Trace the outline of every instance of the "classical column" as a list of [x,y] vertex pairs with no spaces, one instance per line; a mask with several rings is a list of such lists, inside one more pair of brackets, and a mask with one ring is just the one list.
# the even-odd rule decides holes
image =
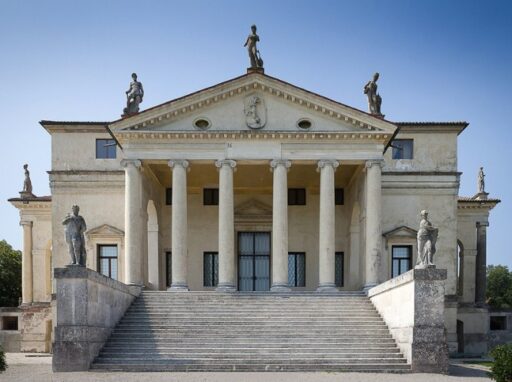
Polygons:
[[291,162],[286,160],[273,160],[269,163],[273,171],[273,212],[272,235],[272,284],[271,291],[276,292],[285,292],[291,290],[288,286],[288,200],[287,173],[288,169],[291,165]]
[[323,292],[336,291],[335,280],[335,185],[334,174],[336,169],[339,165],[339,162],[332,160],[320,160],[318,163],[318,169],[320,172],[320,203],[319,226],[319,284],[317,291]]
[[489,224],[488,222],[476,222],[477,234],[477,247],[475,281],[475,303],[478,305],[485,305],[486,299],[486,266],[487,268],[486,259],[486,231]]
[[125,257],[124,261],[125,265],[125,279],[126,284],[137,285],[143,285],[142,262],[142,249],[143,227],[141,215],[142,207],[142,198],[141,194],[142,188],[142,179],[140,171],[141,165],[141,160],[134,160],[122,159],[121,164],[125,170]]
[[364,289],[367,290],[378,284],[379,278],[378,272],[381,259],[382,233],[381,179],[382,160],[370,160],[366,162],[366,205],[366,254],[365,258],[366,268],[366,280]]
[[187,276],[187,255],[188,251],[187,238],[188,225],[187,220],[187,182],[186,175],[189,162],[185,160],[172,160],[168,163],[172,170],[172,232],[171,237],[172,243],[171,247],[172,253],[172,280],[170,290],[177,291],[188,291]]
[[233,182],[233,172],[237,163],[233,160],[219,160],[214,163],[219,170],[219,227],[218,242],[219,258],[219,279],[217,291],[232,292],[236,290],[235,258],[234,237],[234,205]]
[[33,301],[33,266],[32,257],[33,259],[32,250],[33,246],[32,237],[32,233],[33,221],[26,221],[22,220],[20,224],[23,228],[23,241],[22,264],[22,304],[31,304]]

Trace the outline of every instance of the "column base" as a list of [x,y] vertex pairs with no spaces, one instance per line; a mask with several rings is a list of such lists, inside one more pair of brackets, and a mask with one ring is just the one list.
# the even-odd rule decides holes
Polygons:
[[327,283],[323,284],[320,284],[316,290],[316,292],[323,293],[335,293],[339,292],[334,283]]
[[236,288],[233,284],[227,283],[220,283],[215,290],[218,292],[229,293],[231,293],[236,292]]
[[171,287],[167,288],[168,291],[177,292],[184,292],[189,291],[188,285],[186,284],[172,284]]
[[290,292],[291,290],[292,289],[287,286],[289,285],[283,284],[273,284],[270,290],[272,292],[279,293]]

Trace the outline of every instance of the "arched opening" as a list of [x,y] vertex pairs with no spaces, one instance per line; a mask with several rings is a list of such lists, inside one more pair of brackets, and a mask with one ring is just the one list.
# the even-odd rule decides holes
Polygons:
[[457,295],[459,296],[463,296],[464,274],[464,248],[462,242],[459,240],[457,240],[457,254],[458,252],[457,259]]
[[159,232],[157,211],[153,200],[148,200],[147,213],[148,218],[147,225],[147,243],[148,285],[149,289],[158,290],[160,285],[159,274],[159,245],[158,240]]

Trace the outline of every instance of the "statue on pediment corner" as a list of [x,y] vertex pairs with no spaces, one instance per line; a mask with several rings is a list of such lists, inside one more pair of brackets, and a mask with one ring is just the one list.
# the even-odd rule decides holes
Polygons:
[[484,194],[485,192],[485,175],[483,169],[483,167],[480,167],[480,171],[479,169],[477,180],[478,184],[478,193],[480,194]]
[[364,94],[366,94],[368,98],[368,102],[369,110],[370,114],[375,115],[381,117],[385,117],[381,112],[381,107],[382,99],[377,90],[378,88],[377,81],[379,78],[379,74],[378,72],[374,74],[373,79],[369,81],[364,87]]
[[418,252],[417,263],[415,267],[417,269],[431,268],[435,268],[435,265],[433,261],[433,258],[436,252],[436,244],[438,236],[438,228],[433,227],[432,223],[428,219],[428,212],[424,209],[421,213],[421,220],[419,229],[417,233],[418,248]]
[[31,197],[35,197],[35,196],[32,191],[33,191],[30,175],[30,173],[28,169],[28,164],[24,164],[23,166],[25,178],[24,179],[23,187],[23,191],[19,192],[22,199],[26,199]]
[[86,255],[84,234],[87,229],[85,221],[83,217],[79,215],[79,205],[73,205],[71,214],[67,214],[62,223],[65,227],[65,235],[68,246],[68,252],[71,258],[70,265],[86,266]]
[[251,32],[247,38],[244,47],[247,47],[250,60],[250,68],[255,69],[259,68],[263,68],[263,61],[260,54],[259,50],[257,48],[257,44],[260,40],[257,33],[257,29],[256,25],[251,25]]
[[135,114],[139,113],[139,105],[143,100],[144,92],[143,87],[141,82],[137,80],[137,74],[132,72],[132,81],[130,84],[130,88],[125,92],[127,97],[127,105],[122,116],[123,117],[129,116]]

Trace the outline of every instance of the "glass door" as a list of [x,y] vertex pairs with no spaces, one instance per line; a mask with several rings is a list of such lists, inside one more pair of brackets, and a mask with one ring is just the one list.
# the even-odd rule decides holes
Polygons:
[[238,271],[239,275],[238,280],[239,291],[268,291],[270,288],[270,232],[240,232],[238,235],[238,250],[239,254]]

